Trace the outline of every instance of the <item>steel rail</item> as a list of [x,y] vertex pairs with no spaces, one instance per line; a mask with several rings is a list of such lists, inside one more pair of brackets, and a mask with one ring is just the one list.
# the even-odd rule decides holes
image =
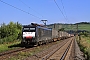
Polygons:
[[0,53],[0,57],[5,55],[9,54],[20,51],[27,49],[25,48],[21,48],[13,50]]
[[[53,51],[50,52],[50,54],[48,54],[41,59],[42,60],[46,60],[51,56],[63,46],[68,42],[65,42],[64,44]],[[71,43],[71,42],[70,41],[70,43]],[[69,43],[69,45],[70,45],[70,44]]]
[[68,46],[64,53],[60,59],[60,60],[64,60],[68,52],[71,45],[72,41],[71,41]]

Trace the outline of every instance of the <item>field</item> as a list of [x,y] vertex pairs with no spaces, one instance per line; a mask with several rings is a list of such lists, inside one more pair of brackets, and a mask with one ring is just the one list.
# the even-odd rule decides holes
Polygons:
[[[90,31],[90,24],[78,24],[78,30],[83,30]],[[66,27],[65,30],[77,30],[77,25],[67,25],[67,29]]]
[[[47,27],[54,28],[57,30],[63,28],[65,29],[63,30],[72,30],[76,31],[77,29],[77,25],[75,24],[54,24],[56,25],[52,24],[51,25],[47,25],[49,26]],[[83,30],[90,31],[90,24],[78,24],[78,30]]]

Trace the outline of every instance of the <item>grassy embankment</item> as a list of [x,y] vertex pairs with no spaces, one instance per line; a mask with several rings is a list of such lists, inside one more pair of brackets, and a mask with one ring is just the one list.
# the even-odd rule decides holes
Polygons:
[[79,45],[82,52],[84,52],[85,56],[86,59],[89,60],[90,60],[90,36],[87,37],[83,35],[81,35],[81,40],[79,40],[79,36],[77,40],[79,42],[80,41]]
[[0,44],[0,53],[6,51],[11,50],[16,48],[20,48],[20,41],[15,41],[11,43]]

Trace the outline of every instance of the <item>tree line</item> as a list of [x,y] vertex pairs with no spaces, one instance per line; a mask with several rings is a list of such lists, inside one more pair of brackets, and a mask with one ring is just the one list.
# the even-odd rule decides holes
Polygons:
[[21,33],[22,35],[21,29],[22,31],[22,25],[20,23],[16,22],[17,23],[11,22],[10,23],[6,25],[5,23],[2,23],[0,27],[0,44],[11,42],[12,42],[18,39],[21,39]]
[[90,24],[90,22],[78,22],[80,23],[75,23],[78,24]]

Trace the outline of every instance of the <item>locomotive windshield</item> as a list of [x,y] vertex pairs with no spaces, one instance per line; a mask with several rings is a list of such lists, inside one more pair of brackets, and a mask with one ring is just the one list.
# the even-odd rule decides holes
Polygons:
[[27,27],[23,28],[23,32],[35,32],[35,28],[25,28]]
[[35,32],[35,28],[30,28],[30,32]]

